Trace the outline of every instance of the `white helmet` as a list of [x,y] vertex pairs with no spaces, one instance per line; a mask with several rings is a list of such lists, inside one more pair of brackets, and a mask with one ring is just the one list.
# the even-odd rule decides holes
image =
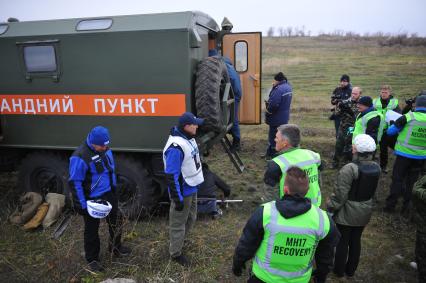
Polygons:
[[96,199],[98,200],[89,200],[85,203],[87,203],[87,210],[90,216],[94,218],[105,218],[110,212],[112,208],[112,205],[107,201],[100,199]]
[[361,153],[365,153],[374,152],[376,149],[376,145],[374,139],[370,136],[366,134],[360,134],[356,136],[353,143],[355,146],[357,152]]

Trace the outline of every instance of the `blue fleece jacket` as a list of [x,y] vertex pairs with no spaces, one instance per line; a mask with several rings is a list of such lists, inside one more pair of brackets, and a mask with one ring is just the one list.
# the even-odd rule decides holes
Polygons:
[[241,83],[239,75],[236,71],[231,61],[228,57],[224,57],[224,58],[229,76],[230,76],[230,80],[233,91],[235,96],[235,100],[239,103],[242,97]]
[[[97,153],[87,138],[86,142],[79,147],[70,158],[69,171],[69,182],[72,188],[72,192],[76,197],[75,201],[80,202],[74,205],[76,205],[83,209],[86,209],[86,198],[89,197],[91,199],[96,198],[111,190],[111,187],[116,187],[115,165],[112,152],[109,148],[105,153]],[[83,183],[87,184],[86,193],[83,187]],[[106,166],[105,162],[109,162]],[[107,169],[110,168],[111,172]],[[93,160],[91,157],[93,154]],[[100,158],[96,158],[97,155]]]
[[291,84],[286,81],[282,81],[273,87],[269,95],[269,97],[265,117],[265,121],[267,125],[273,126],[277,126],[288,123],[290,115],[290,107],[292,99],[292,88]]
[[[172,144],[164,153],[166,162],[165,171],[167,181],[168,185],[169,195],[172,200],[177,201],[183,201],[183,198],[191,195],[197,192],[199,186],[191,186],[186,183],[181,173],[181,169],[184,157],[184,153],[181,147],[176,144]],[[189,140],[191,138],[187,136],[176,127],[173,127],[171,130],[170,135],[175,136],[179,136],[185,139]]]

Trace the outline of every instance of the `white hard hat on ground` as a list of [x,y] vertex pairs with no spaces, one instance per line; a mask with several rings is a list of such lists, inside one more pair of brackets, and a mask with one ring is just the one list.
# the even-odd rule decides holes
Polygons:
[[356,136],[353,143],[355,147],[357,152],[362,153],[374,152],[376,149],[376,144],[373,138],[370,136],[366,134],[360,134]]
[[90,216],[94,218],[103,218],[107,217],[110,212],[112,208],[112,205],[107,201],[99,199],[95,200],[89,200],[85,203],[87,203],[87,210]]

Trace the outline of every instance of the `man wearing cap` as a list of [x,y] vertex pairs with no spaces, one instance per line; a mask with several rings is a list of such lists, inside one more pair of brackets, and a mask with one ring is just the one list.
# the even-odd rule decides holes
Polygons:
[[378,164],[372,160],[376,145],[372,137],[366,134],[359,134],[355,139],[352,147],[353,161],[342,167],[337,176],[333,194],[330,197],[327,202],[327,210],[335,215],[333,218],[341,234],[341,238],[336,249],[336,254],[334,266],[334,272],[338,277],[342,277],[346,274],[349,278],[353,276],[357,268],[359,261],[361,249],[361,236],[364,229],[371,217],[373,209],[373,197],[377,188],[381,170]]
[[371,97],[367,96],[363,96],[357,101],[357,106],[359,113],[356,118],[353,132],[352,137],[352,142],[354,142],[355,137],[360,134],[367,134],[371,136],[377,144],[380,140],[382,131],[383,121],[379,112],[375,111]]
[[392,183],[390,189],[390,193],[386,201],[385,212],[394,212],[399,197],[403,196],[403,203],[401,211],[402,215],[408,213],[413,185],[419,176],[423,165],[426,159],[426,95],[422,95],[424,91],[416,98],[415,111],[411,111],[397,119],[393,125],[388,128],[387,133],[390,136],[398,135],[397,141],[395,147],[394,153],[396,156],[392,174]]
[[[401,110],[398,104],[398,99],[394,98],[392,94],[392,89],[390,85],[382,85],[379,98],[374,99],[373,105],[376,110],[381,113],[383,120],[386,116],[386,113],[391,110],[401,114]],[[387,136],[386,132],[387,128],[387,124],[384,124],[384,127],[380,144],[380,164],[383,173],[387,173],[386,169],[388,161],[388,147],[393,149],[395,144],[396,140],[391,138]]]
[[275,149],[275,141],[274,141],[278,126],[288,123],[290,114],[290,108],[292,97],[292,87],[283,73],[280,72],[274,76],[274,80],[272,89],[270,92],[268,101],[265,100],[265,121],[269,126],[268,143],[268,147],[265,156],[267,158],[273,158],[277,153]]
[[70,158],[69,171],[69,182],[73,198],[73,205],[76,211],[84,217],[84,243],[85,257],[92,271],[103,271],[103,267],[99,264],[100,241],[98,231],[100,220],[89,215],[87,204],[87,200],[99,200],[106,201],[112,206],[111,210],[106,218],[109,228],[110,239],[109,242],[109,250],[116,256],[122,256],[130,254],[130,249],[121,244],[121,217],[118,212],[118,202],[116,188],[116,179],[114,159],[111,151],[108,146],[110,141],[109,131],[105,127],[97,126],[91,130],[86,139],[74,152]]
[[334,107],[330,110],[333,112],[331,116],[330,117],[331,120],[334,120],[335,125],[336,137],[337,138],[341,119],[339,113],[336,113],[337,108],[335,107],[342,101],[350,98],[352,91],[352,87],[350,83],[350,78],[347,74],[343,74],[340,79],[340,83],[338,87],[336,87],[331,96],[331,103]]
[[172,260],[186,267],[190,265],[190,263],[186,256],[182,253],[182,249],[185,237],[195,223],[197,212],[197,191],[199,186],[204,180],[200,155],[195,137],[198,126],[202,125],[204,120],[196,117],[191,112],[186,112],[179,117],[178,125],[172,128],[167,142],[163,151],[163,157],[166,179],[167,184],[171,201],[169,216],[169,233],[170,241],[169,252]]
[[344,155],[349,162],[352,158],[351,152],[352,150],[352,144],[351,139],[352,135],[349,129],[354,126],[355,119],[358,113],[357,103],[362,93],[362,89],[359,87],[354,87],[350,98],[342,101],[337,104],[336,109],[336,114],[341,119],[338,131],[338,135],[336,140],[335,151],[333,158],[333,168],[335,169],[339,167],[339,163]]

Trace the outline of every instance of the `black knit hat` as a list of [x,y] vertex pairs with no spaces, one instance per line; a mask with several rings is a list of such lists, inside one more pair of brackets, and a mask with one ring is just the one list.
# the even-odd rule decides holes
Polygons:
[[283,73],[281,72],[277,73],[274,77],[274,80],[277,81],[281,82],[282,81],[287,80],[287,79]]
[[372,107],[373,106],[373,102],[371,97],[367,96],[364,96],[360,98],[357,103],[360,104],[364,105],[368,107]]
[[345,74],[344,73],[341,77],[340,81],[345,81],[349,83],[350,82],[350,78],[349,75]]

